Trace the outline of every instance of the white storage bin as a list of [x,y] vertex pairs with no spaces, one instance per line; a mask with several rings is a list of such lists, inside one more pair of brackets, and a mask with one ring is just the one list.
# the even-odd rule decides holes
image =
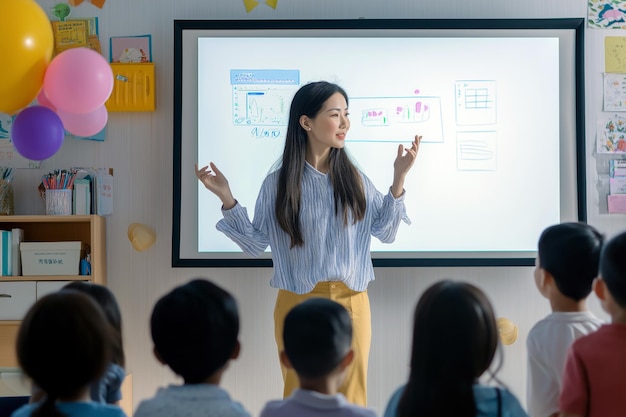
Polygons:
[[27,281],[25,282],[0,282],[0,320],[22,320],[25,314],[28,310],[36,301],[36,282]]
[[75,242],[66,241],[64,242],[21,242],[20,247],[22,262],[22,273],[24,276],[73,275],[79,275],[79,267],[80,259],[84,257],[88,246],[79,241]]

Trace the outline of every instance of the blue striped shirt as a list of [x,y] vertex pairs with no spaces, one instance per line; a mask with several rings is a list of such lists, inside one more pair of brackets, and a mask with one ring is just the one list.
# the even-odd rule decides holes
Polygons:
[[353,225],[350,217],[344,226],[342,213],[335,215],[333,190],[329,176],[318,171],[306,162],[302,180],[300,219],[304,244],[290,249],[290,237],[278,224],[275,213],[275,202],[277,191],[278,171],[271,173],[263,182],[255,207],[254,220],[250,221],[246,209],[238,204],[230,210],[223,210],[224,218],[218,222],[216,227],[241,247],[244,252],[252,256],[259,256],[269,245],[272,251],[274,273],[270,286],[300,294],[309,293],[319,281],[341,281],[354,291],[365,291],[370,281],[375,280],[370,254],[370,243],[372,235],[385,243],[393,242],[401,220],[411,224],[405,212],[404,193],[396,200],[390,192],[383,196],[365,175],[361,173],[365,192],[366,210],[364,219]]

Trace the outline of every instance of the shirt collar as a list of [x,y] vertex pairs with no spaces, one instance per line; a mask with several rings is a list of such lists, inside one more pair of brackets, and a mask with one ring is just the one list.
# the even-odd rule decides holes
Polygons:
[[310,408],[325,410],[329,410],[338,409],[348,404],[347,399],[340,393],[333,395],[324,394],[310,390],[296,389],[292,394],[290,398],[294,401]]

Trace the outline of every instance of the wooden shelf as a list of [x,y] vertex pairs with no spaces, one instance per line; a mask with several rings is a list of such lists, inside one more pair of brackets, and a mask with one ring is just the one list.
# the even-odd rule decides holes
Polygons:
[[[90,253],[92,275],[77,275],[15,276],[0,276],[0,282],[22,282],[87,281],[102,285],[106,285],[106,230],[105,218],[97,215],[70,215],[64,216],[38,215],[12,216],[0,216],[0,230],[10,230],[14,228],[20,228],[24,230],[24,241],[33,242],[80,241],[89,246],[88,253]],[[3,320],[0,315],[0,367],[17,367],[17,361],[15,353],[15,339],[21,322],[17,320]]]
[[24,241],[39,242],[72,241],[80,241],[88,245],[91,258],[92,276],[58,276],[36,277],[32,276],[18,277],[0,277],[0,281],[4,280],[11,281],[31,281],[50,280],[54,281],[65,280],[88,280],[102,285],[106,285],[106,239],[105,218],[97,215],[61,215],[57,216],[47,215],[30,215],[18,216],[0,216],[0,230],[9,230],[13,228],[20,228],[24,230]]
[[32,281],[93,281],[91,275],[56,275],[52,276],[48,275],[46,276],[0,276],[0,282],[9,282]]

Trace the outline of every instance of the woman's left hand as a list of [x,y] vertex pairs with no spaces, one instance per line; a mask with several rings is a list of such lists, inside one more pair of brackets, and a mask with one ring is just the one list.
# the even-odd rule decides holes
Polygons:
[[391,192],[397,198],[403,193],[404,179],[406,175],[415,162],[419,148],[420,142],[423,136],[416,135],[411,147],[407,149],[401,144],[399,145],[396,159],[394,162],[394,177]]
[[414,140],[410,148],[406,148],[401,144],[399,145],[398,150],[397,157],[394,163],[394,177],[399,175],[401,176],[405,176],[413,165],[417,156],[419,146],[422,136],[416,135]]

